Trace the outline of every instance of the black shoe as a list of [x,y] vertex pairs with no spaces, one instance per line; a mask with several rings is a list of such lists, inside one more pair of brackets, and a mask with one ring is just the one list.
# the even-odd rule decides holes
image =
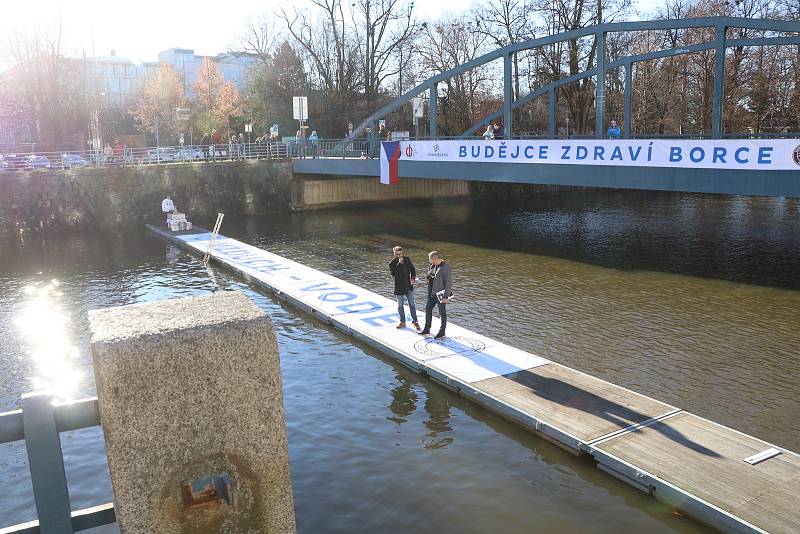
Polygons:
[[426,329],[424,330],[416,332],[420,335],[430,335],[430,330]]
[[443,331],[439,331],[434,337],[434,339],[439,340],[444,338],[445,336],[445,332]]

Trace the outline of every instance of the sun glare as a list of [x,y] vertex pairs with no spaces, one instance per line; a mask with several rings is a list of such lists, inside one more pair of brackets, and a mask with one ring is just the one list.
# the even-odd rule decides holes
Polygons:
[[73,397],[79,387],[82,377],[78,364],[78,348],[72,341],[68,332],[68,316],[63,310],[59,301],[63,294],[59,288],[60,284],[56,279],[51,281],[27,286],[24,291],[25,301],[21,312],[15,320],[16,325],[22,333],[34,369],[31,386],[33,391],[49,390],[59,399],[65,400]]

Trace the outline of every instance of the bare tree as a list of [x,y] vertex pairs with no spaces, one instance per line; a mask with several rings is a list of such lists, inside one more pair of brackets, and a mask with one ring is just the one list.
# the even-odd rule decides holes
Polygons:
[[[630,10],[630,0],[536,0],[534,8],[541,18],[541,32],[547,34],[581,29],[596,24],[614,21],[624,16]],[[596,65],[597,43],[594,38],[588,39],[575,39],[540,49],[542,64],[554,80],[579,73],[583,70],[590,70]],[[578,134],[587,134],[594,130],[591,124],[594,111],[594,93],[597,83],[589,78],[562,87],[561,92],[565,98],[573,127]]]
[[241,51],[248,53],[257,55],[262,63],[267,63],[279,46],[286,39],[276,19],[272,14],[263,14],[258,17],[248,17],[246,24],[245,30],[239,39],[240,43]]
[[290,34],[305,52],[313,68],[312,73],[318,76],[323,88],[334,93],[345,93],[354,92],[362,85],[361,70],[358,66],[358,48],[352,28],[348,28],[345,19],[344,7],[341,0],[307,0],[322,13],[322,18],[318,19],[307,11],[295,8],[291,14],[281,7],[281,13]]
[[[430,75],[446,71],[469,62],[486,52],[487,36],[477,31],[475,23],[465,16],[423,25],[423,31],[418,50],[424,67]],[[453,76],[446,85],[445,104],[443,108],[443,134],[457,134],[465,130],[477,120],[480,101],[491,95],[494,84],[487,71],[487,67],[479,67]]]
[[365,96],[369,99],[375,99],[387,78],[396,76],[403,66],[392,61],[394,51],[409,41],[416,27],[412,14],[414,4],[405,0],[354,0],[353,5],[353,27],[363,70],[362,76]]
[[85,69],[74,68],[75,61],[64,57],[62,30],[59,22],[55,27],[5,33],[0,39],[0,62],[11,66],[4,75],[10,97],[7,106],[13,104],[14,110],[8,112],[18,118],[23,117],[27,123],[32,142],[55,149],[87,122],[85,90]]
[[[477,22],[477,31],[485,35],[495,46],[500,47],[529,40],[535,37],[533,26],[530,22],[533,15],[533,6],[529,0],[485,0],[473,8],[472,12]],[[520,69],[519,54],[515,52],[512,56],[512,69],[515,99],[520,98]]]

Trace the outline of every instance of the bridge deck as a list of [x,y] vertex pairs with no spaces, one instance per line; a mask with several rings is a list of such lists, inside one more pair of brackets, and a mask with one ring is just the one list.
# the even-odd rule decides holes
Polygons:
[[[800,456],[658,401],[449,323],[448,337],[441,341],[419,337],[412,329],[396,330],[397,309],[394,301],[314,269],[221,235],[215,244],[213,258],[252,282],[387,354],[417,372],[423,372],[436,381],[572,451],[592,455],[601,469],[706,523],[731,532],[800,532]],[[205,253],[210,235],[205,229],[175,234],[149,225],[152,232],[195,253]],[[779,454],[751,466],[745,458],[773,447]]]

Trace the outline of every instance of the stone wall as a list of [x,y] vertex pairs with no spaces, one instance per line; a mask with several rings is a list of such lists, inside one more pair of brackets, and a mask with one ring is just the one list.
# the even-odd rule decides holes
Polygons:
[[259,214],[290,210],[292,170],[290,161],[238,161],[232,162],[167,164],[163,165],[65,170],[42,170],[26,172],[0,173],[0,233],[32,229],[84,228],[140,224],[160,217],[160,204],[165,195],[171,194],[177,208],[188,213],[190,218],[213,218],[218,211],[233,215]]

